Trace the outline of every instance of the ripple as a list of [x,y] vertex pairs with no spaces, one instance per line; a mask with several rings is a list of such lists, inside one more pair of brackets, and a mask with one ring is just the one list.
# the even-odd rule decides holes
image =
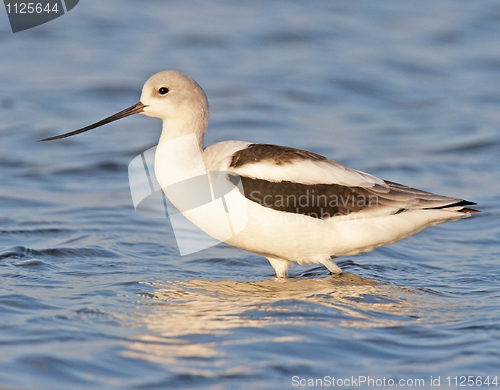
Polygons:
[[290,30],[288,31],[277,31],[268,33],[262,36],[259,40],[260,43],[280,45],[286,44],[287,45],[292,45],[305,44],[312,43],[318,40],[321,35],[313,31],[299,32],[295,30]]
[[[239,258],[196,258],[198,259],[188,260],[187,263],[194,264],[198,264],[217,265],[231,268],[236,266],[239,267],[251,267],[255,266],[255,259]],[[265,262],[268,260],[262,259],[258,259],[263,262]]]
[[22,246],[13,247],[11,248],[0,250],[0,259],[19,259],[28,257],[30,258],[34,257],[49,258],[118,258],[119,256],[113,252],[109,251],[109,250],[97,247],[71,248],[51,248],[40,250],[31,249]]
[[109,160],[111,161],[102,161],[98,163],[81,167],[57,169],[52,172],[52,174],[59,175],[68,175],[83,176],[96,175],[100,173],[104,173],[127,172],[127,165],[120,162]]
[[26,295],[18,294],[0,295],[0,305],[5,309],[15,309],[23,311],[49,310],[55,309],[56,307],[47,304],[37,299]]
[[182,47],[188,46],[193,47],[201,47],[203,48],[208,47],[221,48],[228,45],[228,40],[226,36],[221,35],[199,34],[195,34],[193,33],[180,36],[178,38],[176,41],[176,45]]
[[42,269],[47,268],[47,269],[52,267],[48,264],[40,260],[36,260],[34,259],[32,260],[28,260],[20,262],[13,264],[17,267],[31,268]]
[[492,149],[496,149],[500,147],[500,140],[496,139],[485,139],[481,140],[473,140],[460,143],[460,144],[445,148],[432,151],[431,153],[435,154],[450,153],[454,154],[457,153],[469,153],[486,152]]
[[331,82],[334,86],[344,89],[348,91],[371,97],[375,97],[379,98],[381,96],[386,95],[386,91],[380,86],[375,84],[371,81],[366,80],[362,80],[343,78],[336,79],[332,79]]
[[54,235],[67,234],[73,231],[69,229],[55,228],[39,228],[37,229],[18,229],[0,230],[0,234],[9,234],[16,235],[31,236],[50,235]]

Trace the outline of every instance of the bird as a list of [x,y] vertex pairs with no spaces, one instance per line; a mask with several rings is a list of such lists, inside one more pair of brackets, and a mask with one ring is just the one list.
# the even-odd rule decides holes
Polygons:
[[[204,91],[193,78],[177,71],[167,70],[155,74],[145,82],[139,102],[107,118],[78,130],[40,140],[49,141],[76,135],[134,114],[140,114],[161,119],[163,123],[154,164],[155,176],[167,198],[194,224],[213,237],[218,237],[222,226],[214,211],[202,212],[184,203],[189,196],[186,191],[174,191],[175,183],[210,172],[217,174],[224,185],[232,185],[231,200],[223,204],[225,212],[232,217],[231,235],[224,240],[227,244],[261,255],[268,259],[278,278],[285,277],[291,264],[323,264],[333,275],[343,272],[333,259],[345,256],[353,256],[395,242],[438,224],[467,217],[480,211],[466,207],[477,204],[463,199],[438,195],[379,178],[373,175],[347,167],[318,154],[286,146],[236,141],[224,141],[205,147],[203,142],[209,119],[208,99]],[[196,186],[191,188],[191,193],[197,193]]]

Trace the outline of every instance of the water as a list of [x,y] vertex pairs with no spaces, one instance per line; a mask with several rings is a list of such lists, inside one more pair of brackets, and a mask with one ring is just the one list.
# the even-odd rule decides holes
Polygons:
[[[300,381],[334,376],[342,380],[363,376],[415,387],[419,378],[427,389],[438,377],[442,388],[460,387],[460,376],[500,377],[500,226],[498,222],[500,193],[500,8],[497,1],[305,1],[158,1],[140,2],[109,0],[105,2],[82,1],[70,13],[46,25],[13,35],[8,28],[6,12],[0,11],[0,168],[0,388],[9,389],[301,388]],[[393,245],[360,256],[341,258],[339,264],[347,273],[330,277],[324,267],[294,267],[288,280],[276,280],[266,259],[223,245],[180,258],[168,221],[141,218],[134,213],[126,169],[134,157],[156,144],[160,131],[159,121],[137,115],[71,139],[42,144],[33,141],[79,128],[136,103],[145,79],[163,69],[177,69],[192,76],[207,90],[212,112],[207,144],[227,139],[273,143],[304,148],[384,178],[426,190],[478,202],[482,213],[468,219],[437,226]]]

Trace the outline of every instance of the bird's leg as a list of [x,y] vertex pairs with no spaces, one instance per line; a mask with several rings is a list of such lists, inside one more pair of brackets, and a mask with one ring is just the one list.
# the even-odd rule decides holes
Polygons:
[[334,262],[329,258],[330,259],[322,260],[321,262],[325,267],[329,269],[329,271],[333,274],[340,274],[344,272],[337,266],[335,262]]
[[277,277],[286,277],[286,274],[288,269],[292,262],[289,261],[284,259],[272,257],[267,257],[267,258],[276,272]]

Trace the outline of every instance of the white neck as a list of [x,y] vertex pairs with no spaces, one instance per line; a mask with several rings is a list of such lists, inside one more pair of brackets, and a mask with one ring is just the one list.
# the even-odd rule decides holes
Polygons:
[[162,132],[160,137],[159,144],[181,137],[191,134],[195,135],[201,152],[202,151],[204,135],[208,124],[208,108],[205,102],[196,107],[190,106],[179,108],[175,116],[163,120]]
[[196,176],[206,174],[202,156],[203,148],[203,138],[208,122],[208,110],[205,104],[205,110],[201,106],[196,109],[190,107],[190,110],[182,109],[177,110],[178,114],[163,121],[163,128],[159,143],[156,150],[155,161],[155,173],[158,181],[163,188],[172,184],[189,179]]

